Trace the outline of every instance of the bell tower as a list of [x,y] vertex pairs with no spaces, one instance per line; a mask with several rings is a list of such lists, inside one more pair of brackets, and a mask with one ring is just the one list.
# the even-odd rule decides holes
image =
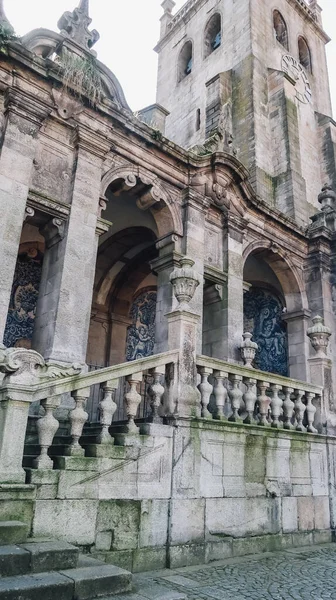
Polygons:
[[331,114],[331,106],[325,47],[329,40],[322,27],[321,10],[315,0],[209,0],[188,0],[177,13],[173,14],[174,0],[164,0],[160,40],[156,48],[159,55],[157,102],[170,113],[166,121],[166,136],[180,145],[199,153],[216,150],[234,153],[249,168],[251,182],[260,198],[303,226],[308,225],[310,216],[316,212],[318,192],[325,183],[336,185],[335,166],[336,130]]

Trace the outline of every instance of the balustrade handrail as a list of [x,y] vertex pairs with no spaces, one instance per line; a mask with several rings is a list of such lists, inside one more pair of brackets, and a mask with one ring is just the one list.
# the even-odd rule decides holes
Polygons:
[[[90,387],[96,384],[101,384],[110,381],[129,376],[135,373],[178,362],[178,351],[174,350],[140,359],[103,368],[94,371],[67,376],[62,376],[58,379],[52,379],[47,375],[41,377],[40,381],[29,385],[29,391],[32,395],[32,401],[38,401],[51,396],[59,396],[65,393],[82,390]],[[0,391],[9,387],[27,387],[11,383],[11,384],[0,387]]]
[[202,355],[198,355],[196,359],[197,367],[207,367],[216,370],[225,372],[245,378],[252,378],[269,383],[283,386],[314,393],[315,394],[322,394],[323,388],[313,384],[290,378],[252,368],[249,368],[244,366],[218,359]]

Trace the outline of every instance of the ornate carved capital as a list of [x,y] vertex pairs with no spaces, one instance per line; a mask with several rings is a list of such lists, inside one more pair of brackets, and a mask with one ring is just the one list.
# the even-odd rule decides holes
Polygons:
[[46,247],[49,249],[59,242],[64,238],[65,234],[65,221],[56,217],[47,222],[47,224],[40,228],[40,233],[45,239],[46,243]]
[[50,113],[52,109],[51,105],[39,98],[17,89],[8,88],[5,98],[5,104],[6,114],[9,114],[16,118],[19,129],[23,127],[22,122],[26,121],[28,122],[26,126],[24,126],[24,133],[34,136]]

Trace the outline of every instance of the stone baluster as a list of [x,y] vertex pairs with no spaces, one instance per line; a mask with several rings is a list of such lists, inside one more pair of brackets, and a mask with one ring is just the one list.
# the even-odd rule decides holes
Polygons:
[[212,414],[209,412],[208,407],[210,400],[211,395],[213,392],[213,387],[208,380],[209,376],[212,375],[212,369],[204,367],[200,367],[199,371],[201,378],[201,382],[198,387],[200,391],[201,395],[201,416],[204,418],[212,418]]
[[283,401],[279,396],[279,392],[282,388],[282,385],[272,384],[271,387],[271,404],[270,402],[271,410],[271,426],[274,428],[281,428],[280,416],[282,415],[282,409]]
[[243,395],[243,391],[239,388],[242,381],[242,376],[231,374],[229,378],[232,385],[231,389],[229,391],[229,396],[231,403],[232,414],[229,418],[229,421],[236,422],[241,421],[239,414],[239,409],[240,411]]
[[162,401],[165,389],[161,382],[165,374],[165,366],[161,366],[150,370],[150,373],[153,377],[153,382],[150,386],[149,391],[151,398],[151,415],[149,421],[153,423],[161,423],[162,419],[159,413],[159,411],[162,405]]
[[59,421],[53,416],[53,411],[60,406],[61,399],[60,395],[42,400],[39,404],[44,408],[45,412],[44,416],[37,421],[37,427],[40,450],[40,454],[34,461],[34,467],[40,469],[53,469],[53,462],[49,456],[48,451],[52,444],[55,435],[59,427]]
[[295,408],[296,426],[296,430],[299,431],[303,432],[307,431],[303,424],[304,415],[306,408],[305,404],[302,402],[302,398],[305,394],[306,393],[302,390],[295,390]]
[[225,386],[223,382],[229,375],[225,372],[216,370],[214,373],[215,381],[216,381],[213,392],[215,397],[216,410],[216,414],[215,418],[219,420],[224,420],[226,419],[224,411],[225,405],[227,398],[227,391]]
[[256,421],[254,419],[254,415],[255,405],[257,400],[257,396],[255,392],[256,379],[250,378],[244,378],[243,381],[246,387],[246,390],[243,395],[243,400],[245,405],[245,409],[247,413],[244,423],[248,424],[252,424]]
[[71,429],[70,434],[72,439],[71,444],[67,451],[70,455],[81,456],[86,453],[79,443],[79,439],[81,438],[84,426],[89,416],[85,409],[86,402],[90,394],[90,388],[72,392],[72,396],[75,402],[75,407],[70,413],[69,417],[71,425]]
[[99,406],[100,423],[102,427],[101,431],[98,437],[98,442],[101,444],[108,443],[112,443],[113,439],[109,432],[109,428],[111,425],[113,417],[117,409],[117,405],[114,400],[115,392],[119,385],[119,378],[114,380],[106,381],[102,385],[103,394]]
[[293,395],[294,389],[289,387],[284,387],[283,390],[285,395],[285,399],[283,403],[284,421],[284,429],[285,429],[289,430],[293,428],[292,421],[292,420],[294,413],[294,403],[291,398],[292,393]]
[[307,422],[308,422],[307,431],[311,433],[317,433],[317,429],[314,426],[314,421],[317,409],[316,408],[313,404],[312,400],[315,398],[315,394],[310,392],[306,392],[306,400],[307,402],[306,406]]
[[257,397],[259,412],[259,421],[258,425],[263,426],[269,426],[268,420],[268,416],[271,399],[267,396],[266,391],[269,387],[269,383],[258,379],[257,385],[258,391],[258,397]]
[[135,434],[139,434],[139,429],[135,423],[135,419],[137,414],[138,408],[141,402],[141,395],[137,392],[137,387],[142,381],[142,372],[139,372],[126,377],[126,379],[130,386],[129,391],[125,395],[125,404],[126,412],[128,420],[125,430],[126,433]]

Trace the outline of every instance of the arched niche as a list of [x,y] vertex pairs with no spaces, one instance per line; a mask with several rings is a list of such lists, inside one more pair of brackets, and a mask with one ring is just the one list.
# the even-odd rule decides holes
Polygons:
[[308,44],[305,39],[301,36],[298,39],[298,47],[299,61],[300,63],[305,69],[308,73],[312,73],[312,65],[310,48],[309,48]]
[[177,68],[177,80],[178,84],[192,72],[193,62],[193,44],[189,39],[183,46],[180,52],[178,57]]
[[246,247],[244,253],[244,281],[249,285],[244,297],[244,324],[246,329],[252,333],[260,348],[257,356],[256,365],[263,370],[298,379],[305,380],[307,373],[307,361],[309,350],[306,333],[308,309],[303,280],[298,271],[281,249],[268,242],[263,243],[255,242]]
[[278,10],[273,10],[273,26],[276,40],[287,50],[289,50],[288,33],[288,29],[285,21],[282,15]]
[[213,52],[221,45],[222,37],[222,21],[220,13],[214,13],[209,20],[205,28],[204,35],[204,58],[206,58]]

